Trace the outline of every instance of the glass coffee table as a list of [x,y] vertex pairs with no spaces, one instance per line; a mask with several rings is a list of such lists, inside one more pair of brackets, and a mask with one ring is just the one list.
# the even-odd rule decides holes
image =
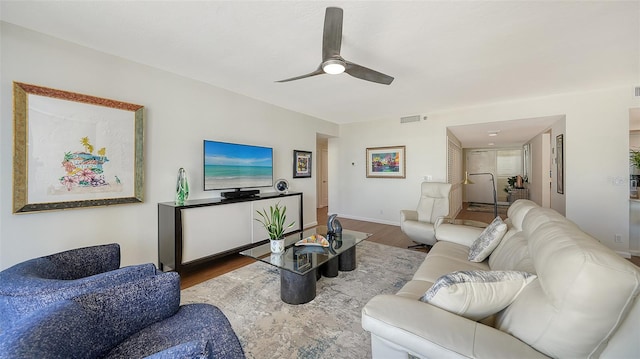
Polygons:
[[[281,300],[289,304],[304,304],[314,299],[316,295],[316,282],[321,276],[330,277],[336,277],[340,271],[350,271],[356,269],[356,246],[372,234],[343,229],[341,236],[328,236],[324,225],[314,228],[286,236],[285,241],[285,251],[280,254],[271,253],[269,243],[265,244],[240,252],[241,255],[247,256],[274,266],[280,269],[281,279]],[[320,234],[329,240],[329,246],[325,247],[308,245],[296,246],[295,243],[314,234]]]

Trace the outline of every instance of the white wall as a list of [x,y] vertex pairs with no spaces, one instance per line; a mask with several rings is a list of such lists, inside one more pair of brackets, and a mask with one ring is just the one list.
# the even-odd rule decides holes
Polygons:
[[[177,171],[182,166],[188,171],[192,199],[218,196],[220,192],[204,192],[202,180],[202,140],[209,139],[274,147],[275,178],[285,178],[290,182],[291,190],[304,192],[304,226],[316,224],[316,178],[292,179],[292,149],[315,151],[316,133],[335,136],[338,132],[338,125],[290,111],[198,82],[102,53],[2,22],[0,41],[1,52],[0,195],[0,269],[30,258],[80,246],[116,242],[122,246],[123,264],[157,262],[157,202],[173,201]],[[145,203],[138,204],[15,215],[11,214],[12,192],[12,81],[23,82],[143,105],[145,109]]]
[[[568,137],[566,126],[566,119],[555,122],[551,127],[551,131],[550,136],[552,151],[551,155],[552,159],[551,166],[551,173],[550,204],[550,208],[555,210],[564,215],[566,215],[567,183],[567,168],[569,164],[567,157],[568,140],[573,141],[572,135]],[[558,193],[558,177],[560,176],[556,160],[560,160],[558,157],[557,138],[558,135],[563,135],[564,157],[564,186],[563,193]],[[595,130],[599,126],[592,126]]]
[[[400,124],[398,119],[394,119],[341,126],[340,138],[335,141],[338,148],[334,149],[339,160],[334,171],[340,179],[339,185],[331,187],[330,211],[345,216],[398,225],[400,209],[416,207],[422,175],[431,174],[436,179],[444,179],[446,168],[446,127],[458,125],[560,115],[566,115],[565,150],[566,171],[565,182],[566,216],[609,247],[623,254],[629,252],[628,159],[629,108],[638,106],[640,100],[632,98],[632,85],[612,89],[552,96],[445,111],[427,114],[429,119],[418,123]],[[365,179],[364,160],[366,146],[407,145],[407,179]],[[614,234],[621,234],[622,243],[614,243]],[[350,161],[357,161],[357,166],[351,166]],[[618,179],[624,182],[618,185]]]
[[550,130],[539,134],[529,142],[531,150],[531,173],[529,177],[529,198],[533,201],[544,207],[550,207],[550,158],[551,154],[550,143]]
[[[400,124],[399,118],[395,120],[348,124],[340,126],[340,138],[329,140],[331,165],[330,172],[330,190],[329,213],[338,213],[344,217],[397,225],[399,224],[399,210],[404,209],[415,209],[420,195],[420,184],[426,176],[432,176],[433,181],[446,182],[446,164],[447,138],[445,126],[435,126],[430,118],[426,121]],[[406,145],[406,179],[384,178],[366,178],[366,147],[394,146]]]

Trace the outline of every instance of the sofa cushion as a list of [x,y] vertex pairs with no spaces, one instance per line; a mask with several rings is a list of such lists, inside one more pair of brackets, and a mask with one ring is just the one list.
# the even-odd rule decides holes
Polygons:
[[454,242],[440,241],[435,244],[428,252],[427,257],[444,257],[449,258],[454,260],[458,260],[468,262],[467,256],[468,258],[469,247],[461,244],[458,244]]
[[449,273],[460,270],[481,270],[486,271],[490,270],[487,261],[476,263],[465,260],[458,260],[445,257],[435,256],[424,261],[420,266],[414,275],[413,279],[433,282],[437,281],[438,278]]
[[412,299],[417,301],[433,284],[433,282],[413,279],[406,283],[396,294],[396,295]]
[[[440,276],[459,270],[490,270],[487,261],[478,263],[470,262],[467,259],[469,248],[459,244],[443,241],[435,244],[429,252],[428,256],[419,267],[414,274],[413,279],[423,281],[434,283]],[[424,294],[424,291],[420,294]]]
[[468,260],[474,262],[483,262],[499,244],[507,229],[507,227],[499,216],[498,216],[484,229],[478,238],[474,241],[469,250]]
[[522,231],[522,224],[525,217],[529,211],[534,208],[540,208],[534,201],[523,199],[519,199],[509,206],[507,213],[511,226],[517,231]]
[[531,273],[536,273],[532,258],[529,253],[528,243],[524,233],[521,231],[508,238],[504,237],[500,243],[490,256],[488,261],[489,265],[492,270],[508,270],[523,271]]
[[528,238],[539,227],[544,224],[553,222],[554,223],[562,223],[565,225],[571,225],[580,231],[579,227],[574,223],[567,219],[563,216],[557,212],[549,208],[538,207],[531,210],[531,215],[527,215],[523,221],[523,231],[525,231],[525,234]]
[[429,303],[451,312],[473,320],[480,320],[496,313],[511,304],[527,284],[534,280],[536,276],[525,272],[505,271],[457,271],[440,277],[434,284],[419,300]]
[[[529,344],[539,351],[553,357],[597,357],[626,315],[640,290],[640,271],[632,264],[582,231],[569,221],[549,221],[548,211],[532,208],[524,222],[524,233],[532,233],[528,238],[528,247],[536,269],[538,281],[527,287],[513,303],[497,316],[496,327]],[[527,229],[528,224],[535,226],[535,230]],[[540,218],[529,218],[529,216],[540,216]]]

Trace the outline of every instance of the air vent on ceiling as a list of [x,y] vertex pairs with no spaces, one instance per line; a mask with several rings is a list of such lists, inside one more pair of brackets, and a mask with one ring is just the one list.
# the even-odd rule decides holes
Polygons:
[[636,86],[634,90],[635,96],[636,97],[640,97],[640,86]]
[[420,115],[413,115],[415,116],[411,116],[401,117],[400,122],[402,123],[419,122],[420,120]]

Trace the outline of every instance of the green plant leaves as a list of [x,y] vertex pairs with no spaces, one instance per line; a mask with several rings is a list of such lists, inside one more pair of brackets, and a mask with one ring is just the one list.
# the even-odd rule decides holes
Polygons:
[[282,238],[285,231],[293,226],[295,222],[291,222],[289,225],[285,225],[286,221],[286,206],[280,206],[279,202],[274,206],[269,206],[269,213],[267,213],[266,209],[258,210],[256,211],[261,218],[256,218],[255,220],[262,224],[269,234],[270,239],[277,239]]
[[637,168],[640,169],[640,151],[631,149],[629,150],[630,160],[630,164],[631,164]]

